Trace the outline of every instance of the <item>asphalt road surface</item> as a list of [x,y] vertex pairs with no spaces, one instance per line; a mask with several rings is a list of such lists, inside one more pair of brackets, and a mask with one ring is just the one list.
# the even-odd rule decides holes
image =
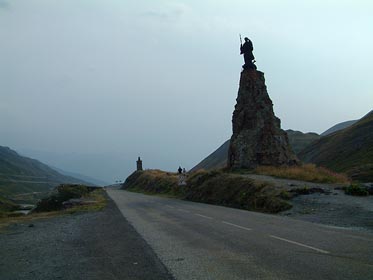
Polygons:
[[333,227],[296,220],[289,218],[205,204],[133,193],[121,190],[108,190],[109,196],[113,199],[124,216],[144,238],[176,279],[225,279],[335,279],[339,280],[346,279],[373,279],[373,233],[363,232]]
[[[57,279],[70,280],[167,280],[173,279],[160,260],[149,246],[123,217],[113,202],[109,201],[108,206],[102,211],[79,213],[13,224],[0,234],[0,280],[53,280]],[[29,226],[32,221],[33,227]]]

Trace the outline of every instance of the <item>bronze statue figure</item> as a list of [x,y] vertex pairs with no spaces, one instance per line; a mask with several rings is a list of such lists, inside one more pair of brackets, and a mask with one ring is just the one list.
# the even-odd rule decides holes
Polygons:
[[257,68],[255,64],[254,65],[255,59],[253,53],[253,45],[250,39],[246,37],[244,38],[245,42],[243,45],[241,40],[240,53],[241,54],[243,54],[245,63],[242,67],[245,69],[253,69],[255,70]]

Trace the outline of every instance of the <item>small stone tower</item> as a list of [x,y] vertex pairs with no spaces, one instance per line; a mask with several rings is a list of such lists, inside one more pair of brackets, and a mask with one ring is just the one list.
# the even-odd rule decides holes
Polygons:
[[142,171],[143,169],[142,165],[142,161],[140,157],[138,157],[138,159],[136,163],[137,163],[137,171]]

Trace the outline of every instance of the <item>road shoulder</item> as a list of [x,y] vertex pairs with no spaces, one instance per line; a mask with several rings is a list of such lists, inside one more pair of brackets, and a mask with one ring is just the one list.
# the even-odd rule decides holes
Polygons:
[[22,279],[98,279],[174,279],[150,247],[122,215],[113,201],[109,199],[107,207],[103,211],[83,213],[57,217],[45,220],[33,221],[32,228],[28,223],[11,225],[6,233],[0,234],[0,279],[16,280]]

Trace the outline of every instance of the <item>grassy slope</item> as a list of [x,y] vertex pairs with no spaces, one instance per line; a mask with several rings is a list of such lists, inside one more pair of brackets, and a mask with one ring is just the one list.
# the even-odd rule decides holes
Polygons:
[[187,180],[187,186],[177,186],[178,177],[177,174],[164,172],[158,170],[136,171],[128,177],[123,185],[123,189],[153,194],[166,194],[188,200],[232,207],[263,212],[275,213],[281,211],[291,208],[290,204],[281,198],[283,192],[266,183],[255,181],[246,177],[235,174],[213,171],[208,172],[204,171],[195,172]]
[[215,169],[224,168],[227,164],[228,152],[230,141],[231,140],[228,140],[223,144],[216,150],[194,167],[193,167],[191,171],[196,171],[200,169],[210,170]]
[[[7,195],[11,195],[17,193],[21,193],[42,191],[46,191],[60,183],[82,182],[72,177],[65,176],[52,169],[46,165],[36,160],[21,156],[9,148],[0,146],[0,194]],[[48,184],[42,183],[36,183],[39,182],[49,182]],[[21,182],[26,181],[28,182]]]
[[[17,214],[11,212],[15,210],[19,207],[11,201],[5,199],[0,196],[0,234],[9,224],[16,223],[29,223],[34,220],[54,217],[59,215],[63,215],[72,214],[77,212],[96,211],[102,210],[106,207],[107,203],[107,196],[103,189],[98,188],[93,190],[92,189],[88,192],[81,192],[81,199],[90,202],[82,205],[77,205],[67,209],[59,209],[55,211],[51,211],[33,212],[27,215]],[[76,195],[75,187],[79,193],[79,191],[83,186],[73,186],[65,185],[58,188],[60,194],[61,188],[68,188]],[[8,206],[2,208],[1,204],[4,200],[8,205]],[[65,191],[64,195],[66,199],[69,199]]]
[[313,164],[306,164],[299,166],[283,166],[279,167],[267,166],[261,166],[257,167],[254,171],[255,174],[267,175],[276,177],[281,178],[285,178],[303,181],[307,182],[322,183],[348,184],[351,183],[349,179],[346,175],[333,172],[325,168],[321,167],[317,167]]
[[4,197],[0,196],[0,213],[14,210],[18,209],[18,205],[12,201]]
[[294,152],[298,155],[298,153],[313,142],[321,138],[320,137],[319,135],[315,133],[303,133],[299,131],[287,130],[286,131],[288,135],[289,141],[289,142]]
[[352,120],[350,121],[346,121],[335,125],[322,133],[321,136],[326,136],[335,132],[346,128],[352,125],[358,121],[359,120]]
[[360,120],[358,122],[347,128],[336,132],[324,137],[313,143],[299,154],[300,159],[306,162],[311,162],[331,169],[338,172],[345,172],[354,179],[362,181],[369,181],[373,182],[373,112]]
[[165,193],[174,195],[182,197],[182,194],[177,186],[178,180],[178,174],[174,173],[165,172],[160,170],[148,170],[144,171],[138,171],[133,173],[128,177],[123,185],[122,189],[130,189],[133,191],[137,191],[149,193],[156,193],[160,194]]

